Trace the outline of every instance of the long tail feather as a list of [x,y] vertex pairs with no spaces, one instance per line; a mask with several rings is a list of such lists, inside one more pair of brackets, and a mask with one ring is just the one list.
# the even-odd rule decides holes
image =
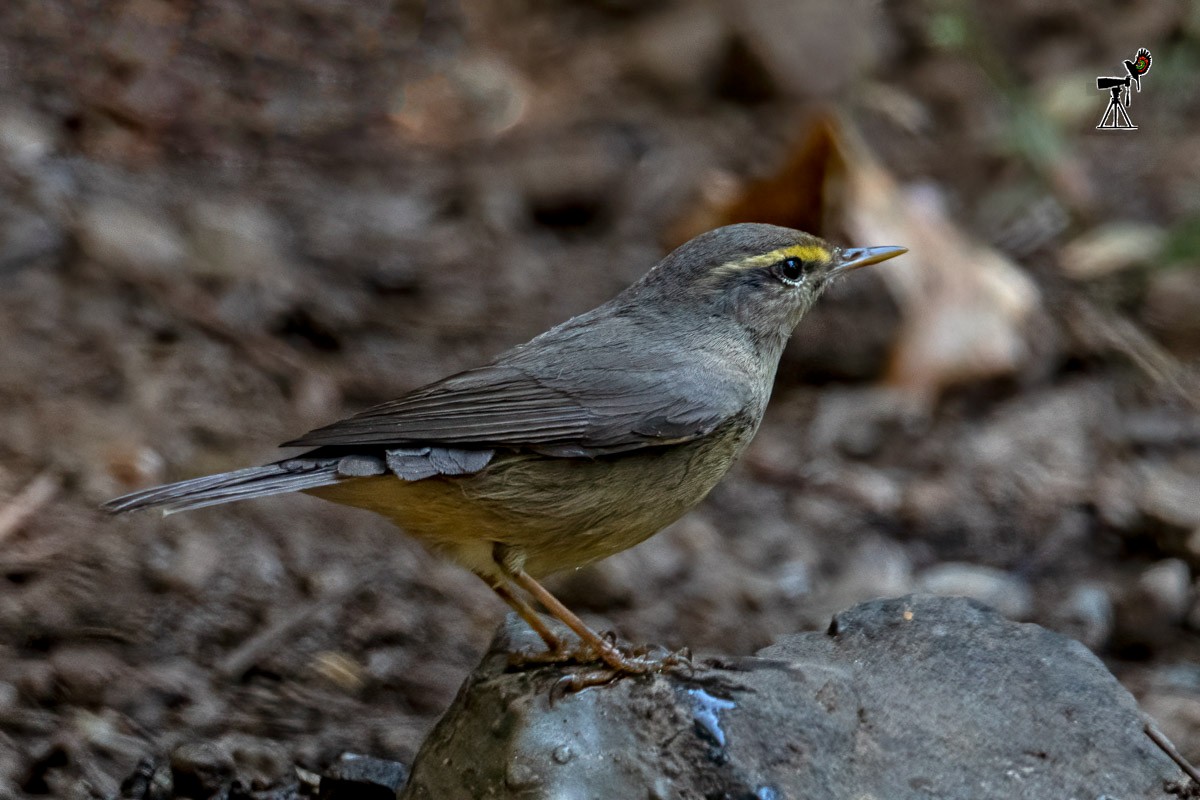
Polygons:
[[142,490],[116,498],[102,505],[103,509],[114,514],[161,506],[167,514],[235,501],[303,490],[336,483],[339,479],[338,459],[323,459],[317,460],[293,459],[272,464],[192,479]]

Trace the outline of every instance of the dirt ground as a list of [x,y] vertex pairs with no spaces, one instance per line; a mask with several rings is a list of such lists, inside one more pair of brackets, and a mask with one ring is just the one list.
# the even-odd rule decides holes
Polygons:
[[[97,504],[128,489],[274,459],[274,444],[484,359],[614,295],[696,227],[756,214],[858,245],[901,244],[913,250],[892,277],[859,273],[825,298],[785,354],[771,407],[751,451],[700,509],[640,547],[551,582],[566,603],[631,640],[744,655],[858,600],[919,590],[979,596],[1006,614],[1075,636],[1101,655],[1188,757],[1200,761],[1200,218],[1200,13],[1193,2],[867,3],[557,0],[241,4],[227,0],[16,1],[0,11],[0,796],[111,797],[140,759],[191,741],[222,741],[264,786],[300,765],[317,771],[345,750],[408,761],[482,652],[504,609],[477,579],[432,557],[380,519],[304,497],[283,497],[171,516],[104,517]],[[1155,59],[1128,109],[1138,131],[1096,131],[1106,100],[1095,76],[1118,75],[1140,46]],[[813,134],[833,117],[840,165],[812,150]]]

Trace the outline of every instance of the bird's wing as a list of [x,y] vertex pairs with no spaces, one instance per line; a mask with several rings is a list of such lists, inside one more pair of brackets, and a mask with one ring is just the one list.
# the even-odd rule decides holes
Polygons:
[[1137,53],[1133,65],[1134,71],[1140,76],[1148,72],[1151,66],[1152,62],[1151,54],[1149,50],[1145,48],[1140,48]]
[[733,376],[724,378],[698,358],[676,359],[651,346],[635,352],[601,345],[594,350],[580,342],[556,360],[539,357],[536,351],[519,352],[512,358],[458,374],[300,437],[284,446],[327,447],[432,446],[527,449],[551,455],[586,456],[689,440],[706,434],[743,409],[745,401]]

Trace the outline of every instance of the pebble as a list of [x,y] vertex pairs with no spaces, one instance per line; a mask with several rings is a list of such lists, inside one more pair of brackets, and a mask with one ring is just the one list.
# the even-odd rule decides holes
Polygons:
[[6,209],[6,213],[0,216],[0,274],[27,265],[36,260],[59,252],[66,242],[66,238],[61,228],[48,215],[13,205]]
[[835,483],[852,497],[856,503],[876,514],[896,517],[904,502],[904,493],[899,483],[884,471],[861,465],[853,465],[841,470],[835,479]]
[[1137,504],[1145,514],[1161,522],[1189,529],[1200,528],[1200,476],[1193,470],[1171,464],[1143,464],[1140,470],[1142,487]]
[[883,50],[880,27],[872,10],[872,4],[863,0],[848,0],[834,4],[788,3],[775,0],[746,0],[729,5],[731,20],[749,50],[768,73],[775,84],[787,94],[806,98],[838,96],[858,76],[868,72]]
[[110,651],[91,645],[77,645],[69,644],[55,650],[49,658],[57,686],[64,696],[77,703],[86,704],[100,703],[110,683],[120,676],[127,668],[123,661]]
[[170,769],[167,764],[157,763],[153,758],[143,758],[132,773],[120,785],[121,797],[133,800],[171,800],[174,794]]
[[32,168],[56,148],[56,137],[51,126],[25,109],[6,107],[0,109],[0,157],[10,165],[19,169]]
[[542,779],[537,769],[522,760],[514,758],[507,763],[505,775],[505,784],[508,788],[519,791],[523,790],[528,791],[536,788],[542,784]]
[[1177,636],[1179,624],[1187,615],[1191,598],[1190,570],[1186,562],[1173,558],[1162,560],[1145,568],[1119,598],[1116,605],[1116,624],[1114,635],[1120,645],[1142,648],[1167,647]]
[[920,589],[930,593],[945,596],[962,596],[971,598],[990,606],[1009,619],[1018,620],[1029,619],[1033,610],[1033,591],[1025,580],[1005,571],[981,565],[955,562],[947,562],[931,567],[919,575],[917,583]]
[[1102,648],[1108,641],[1112,635],[1114,623],[1114,611],[1112,599],[1106,589],[1096,584],[1085,583],[1073,587],[1058,611],[1055,628],[1077,639],[1094,651]]
[[22,694],[31,698],[44,701],[52,698],[55,686],[55,669],[49,662],[41,660],[24,660],[13,666],[11,671],[13,678],[13,683]]
[[1103,225],[1086,232],[1064,246],[1061,252],[1060,262],[1064,272],[1074,278],[1084,280],[1098,278],[1130,268],[1154,262],[1163,248],[1168,234],[1161,228],[1150,224],[1130,222],[1116,222]]
[[351,693],[359,691],[364,686],[365,670],[354,658],[345,653],[337,651],[321,651],[314,656],[309,665],[314,672],[344,692]]
[[1170,349],[1192,355],[1200,354],[1200,314],[1196,313],[1200,305],[1200,269],[1157,269],[1149,275],[1143,309],[1141,315],[1153,331],[1159,332],[1164,342]]
[[452,146],[497,136],[517,125],[527,114],[532,88],[528,81],[507,61],[480,55],[455,59],[436,74],[411,81],[395,97],[394,108],[390,117],[399,132],[406,138],[424,145]]
[[716,73],[726,45],[728,30],[716,7],[705,4],[695,4],[663,12],[651,17],[637,29],[631,41],[631,54],[635,71],[651,83],[674,92],[694,90]]
[[1145,599],[1150,602],[1163,618],[1173,624],[1181,622],[1188,609],[1191,579],[1189,566],[1183,560],[1173,558],[1160,561],[1146,569],[1138,578],[1137,587]]
[[239,779],[254,788],[263,788],[283,782],[293,774],[293,759],[287,746],[280,742],[243,733],[230,733],[220,738],[217,747],[229,753],[235,763]]
[[280,225],[266,208],[246,202],[221,202],[214,200],[206,200],[195,203],[187,211],[187,227],[195,257],[191,263],[198,275],[260,281],[281,280],[288,269]]
[[925,424],[920,410],[914,404],[911,398],[890,390],[874,388],[865,389],[851,388],[847,389],[830,389],[821,393],[808,432],[808,449],[815,453],[841,452],[853,458],[867,458],[878,452],[886,441],[917,433]]
[[310,256],[324,260],[355,262],[375,257],[382,263],[393,257],[396,250],[403,252],[407,243],[417,238],[432,219],[434,209],[424,198],[412,193],[397,193],[377,191],[339,192],[327,187],[320,187],[323,200],[320,209],[313,209],[304,230],[305,248]]
[[885,597],[903,595],[913,590],[913,566],[906,550],[902,545],[889,539],[874,536],[865,540],[851,553],[846,565],[847,583],[871,596]]
[[172,57],[178,46],[179,37],[188,23],[187,14],[182,8],[165,0],[130,0],[115,7],[114,19],[107,25],[107,37],[104,43],[104,54],[114,61],[146,69],[160,68]]
[[225,556],[215,538],[207,531],[192,527],[187,522],[183,522],[184,529],[174,542],[163,541],[157,542],[145,551],[144,567],[148,577],[157,584],[172,590],[197,596],[211,586],[211,581],[225,561]]
[[184,262],[187,252],[185,241],[172,222],[166,218],[118,201],[110,200],[99,200],[85,208],[79,216],[78,231],[79,242],[85,254],[123,277],[144,278],[161,276],[172,271]]
[[235,763],[229,752],[215,744],[206,742],[185,744],[178,747],[171,753],[170,760],[174,789],[177,797],[195,800],[206,800],[218,792],[234,775]]

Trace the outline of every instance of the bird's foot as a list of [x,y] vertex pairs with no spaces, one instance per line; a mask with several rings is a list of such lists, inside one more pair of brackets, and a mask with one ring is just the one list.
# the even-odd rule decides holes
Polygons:
[[573,664],[584,665],[602,662],[615,674],[642,674],[674,670],[681,667],[694,672],[691,648],[682,648],[676,651],[669,651],[658,645],[631,645],[620,642],[613,632],[604,632],[600,648],[577,640],[570,642],[558,641],[555,646],[537,650],[522,649],[509,654],[508,664],[513,667],[553,664]]
[[557,646],[540,649],[522,649],[508,653],[508,665],[513,668],[557,664],[578,664],[594,661],[595,657],[591,650],[576,643],[571,644],[559,642]]
[[690,650],[685,648],[674,652],[669,652],[658,646],[650,645],[633,647],[617,643],[614,637],[606,635],[603,642],[608,646],[598,652],[596,648],[582,646],[570,656],[570,661],[591,667],[564,675],[555,684],[551,691],[551,703],[564,696],[587,688],[610,684],[626,675],[648,675],[685,670],[690,677],[694,671]]

